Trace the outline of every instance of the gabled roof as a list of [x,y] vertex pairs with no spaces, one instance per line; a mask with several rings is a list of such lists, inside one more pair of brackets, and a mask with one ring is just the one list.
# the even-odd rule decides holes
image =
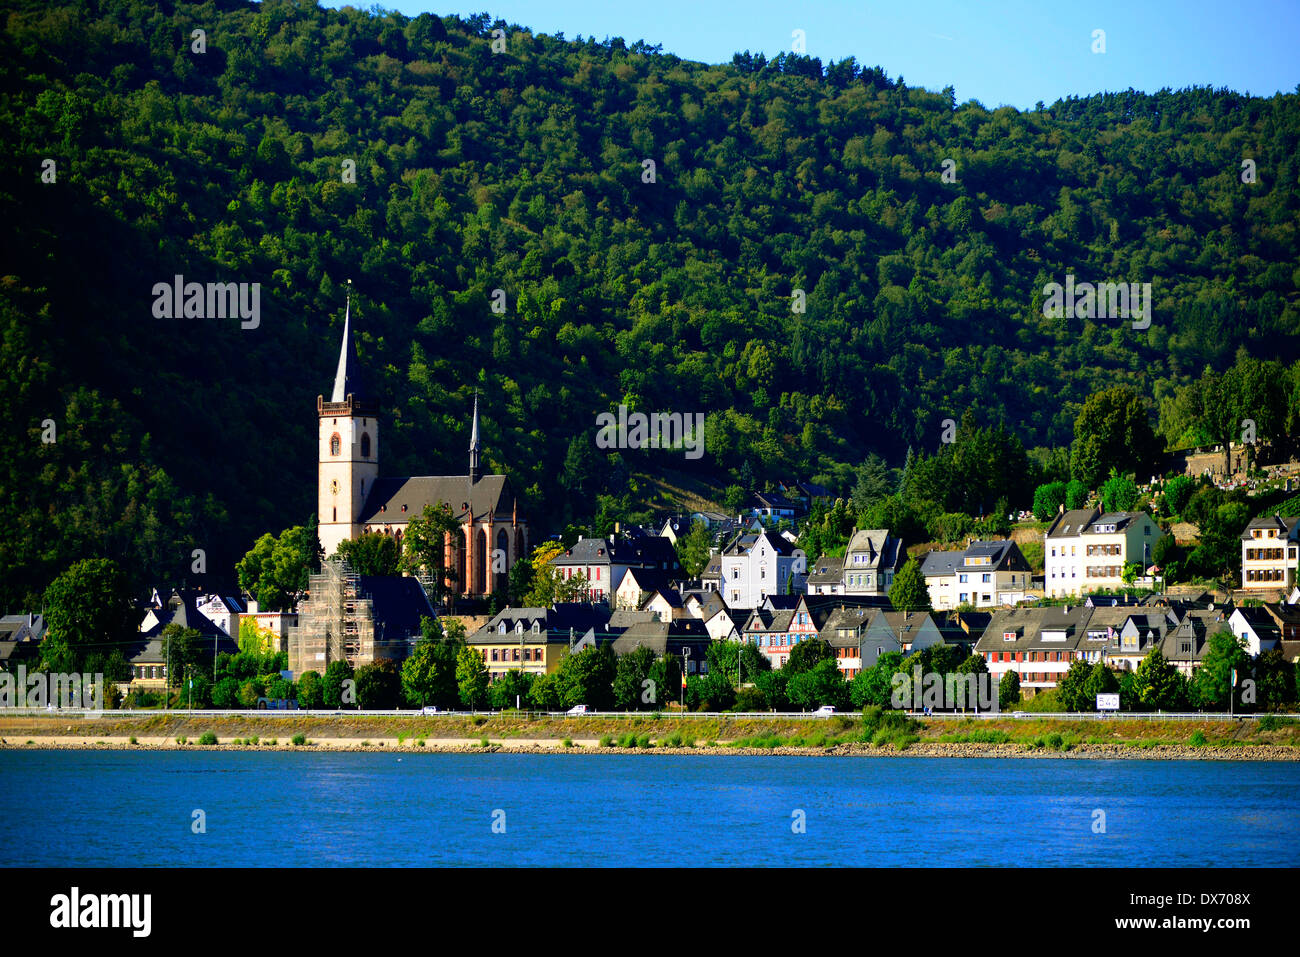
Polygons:
[[934,624],[931,614],[923,611],[902,612],[898,611],[882,612],[876,620],[877,625],[883,622],[897,636],[906,640],[912,639],[928,624]]
[[210,619],[197,610],[196,602],[200,595],[198,591],[175,589],[160,608],[151,609],[156,622],[148,630],[140,632],[135,642],[124,650],[125,657],[133,664],[165,664],[165,653],[161,639],[162,632],[171,624],[197,631],[204,650],[214,648],[217,653],[237,654],[239,650],[236,639],[228,635]]
[[39,642],[44,636],[46,629],[45,617],[39,613],[32,615],[7,615],[0,618],[0,641],[19,641],[16,635],[23,634],[22,642],[31,641]]
[[607,627],[612,632],[620,633],[631,626],[656,620],[653,612],[642,610],[617,609],[611,612]]
[[754,499],[760,508],[777,509],[794,511],[798,509],[798,503],[791,500],[784,495],[777,493],[764,492],[754,494]]
[[509,523],[514,505],[507,477],[503,475],[478,475],[471,490],[467,474],[374,479],[358,522],[364,525],[404,524],[422,516],[424,505],[447,504],[457,522],[467,521],[467,506],[471,508],[475,520],[491,516]]
[[765,540],[770,548],[779,556],[789,556],[793,554],[793,546],[789,541],[779,536],[774,536],[764,530],[754,533],[740,535],[723,550],[724,555],[733,557],[749,555],[759,544],[760,540]]
[[964,559],[964,553],[960,551],[929,551],[919,564],[923,577],[947,577],[955,574],[955,569]]
[[614,543],[615,554],[619,562],[631,566],[639,565],[658,568],[663,572],[675,571],[681,567],[674,545],[669,539],[656,535],[642,535],[621,540],[616,539]]
[[602,606],[585,603],[558,603],[549,608],[531,607],[507,608],[498,613],[485,625],[468,638],[470,644],[492,643],[500,640],[499,627],[505,623],[507,635],[515,633],[517,625],[522,624],[525,633],[532,633],[533,624],[551,642],[568,642],[571,632],[575,638],[581,638],[588,630],[595,629],[601,645],[609,639],[609,623],[613,615]]
[[[1209,635],[1203,630],[1184,629],[1181,625],[1178,629],[1169,631],[1164,637],[1159,646],[1163,657],[1171,662],[1186,661],[1194,662],[1202,659],[1209,646]],[[1185,644],[1189,646],[1189,650],[1183,650]]]
[[[900,567],[907,557],[903,553],[901,540],[884,529],[861,529],[855,531],[845,550],[844,567],[853,570],[865,568],[879,568],[886,569]],[[852,559],[860,554],[865,554],[868,559],[864,562],[857,562]]]
[[721,554],[712,554],[701,575],[701,580],[707,580],[720,579],[722,568]]
[[647,647],[657,655],[671,653],[680,656],[682,647],[693,648],[692,658],[702,658],[702,648],[711,641],[702,621],[695,619],[675,619],[670,621],[654,621],[635,624],[624,631],[613,642],[613,649],[616,655],[624,655],[640,647]]
[[1276,623],[1287,626],[1300,627],[1300,606],[1276,602],[1274,603],[1264,603],[1262,607]]
[[[818,631],[818,636],[835,648],[852,647],[856,645],[878,615],[883,614],[879,608],[857,607],[835,608],[827,616]],[[842,630],[847,634],[841,635]]]
[[[1029,566],[1015,542],[1010,540],[972,541],[962,554],[962,567],[967,570],[988,571],[1030,571]],[[988,564],[973,564],[971,560],[988,558]]]
[[831,557],[823,555],[816,560],[810,568],[807,580],[808,586],[827,584],[839,584],[842,580],[844,557]]
[[1057,515],[1053,520],[1046,533],[1046,538],[1065,538],[1079,536],[1085,527],[1089,527],[1100,513],[1096,508],[1066,511]]
[[[975,647],[977,652],[1044,650],[1071,650],[1086,638],[1087,625],[1093,610],[1084,606],[1060,606],[1017,607],[996,612]],[[1059,634],[1065,632],[1062,640],[1044,638],[1048,634]]]
[[787,483],[779,483],[783,492],[798,494],[812,498],[825,498],[830,496],[830,490],[822,485],[808,481],[797,480]]
[[687,596],[688,603],[692,597],[699,599],[699,617],[706,621],[719,611],[726,610],[727,606],[721,595],[715,590],[705,590]]
[[617,561],[615,554],[615,545],[604,537],[583,537],[552,559],[550,564],[558,566],[575,565],[606,565]]
[[646,607],[658,598],[663,600],[670,608],[681,608],[685,605],[679,591],[666,586],[654,588],[652,595],[643,603],[643,607]]
[[166,626],[175,623],[184,628],[191,628],[198,632],[201,637],[209,639],[225,636],[225,632],[210,619],[196,608],[200,595],[197,591],[177,589],[170,595],[161,608],[154,609],[153,614],[156,621],[152,627],[141,632],[146,638],[158,636]]
[[361,575],[359,579],[360,596],[371,600],[376,637],[384,636],[390,638],[402,635],[421,635],[421,618],[437,617],[419,580],[408,576],[369,576]]
[[1282,538],[1295,538],[1300,537],[1300,518],[1294,517],[1283,517],[1275,514],[1271,515],[1259,516],[1251,520],[1243,531],[1241,537],[1241,541],[1258,541],[1250,535],[1253,530],[1275,529]]
[[1273,616],[1265,609],[1261,607],[1243,607],[1234,608],[1233,616],[1239,616],[1250,628],[1253,633],[1262,641],[1278,641],[1282,638],[1281,628]]
[[1121,531],[1131,524],[1150,517],[1144,512],[1121,512],[1103,513],[1095,509],[1075,510],[1058,515],[1053,521],[1045,536],[1049,538],[1069,538],[1081,535],[1104,534],[1113,534],[1110,532],[1098,532],[1095,526],[1115,526],[1115,532]]

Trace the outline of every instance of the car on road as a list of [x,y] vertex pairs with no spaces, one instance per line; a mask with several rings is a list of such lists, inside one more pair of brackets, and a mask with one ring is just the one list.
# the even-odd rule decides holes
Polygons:
[[422,713],[426,715],[432,715],[440,713],[440,709],[435,706],[424,706],[422,709]]
[[570,716],[583,715],[589,713],[589,709],[587,705],[583,704],[579,704],[572,707],[567,713]]
[[818,717],[828,717],[835,714],[835,707],[828,705],[823,705],[814,711],[814,715]]

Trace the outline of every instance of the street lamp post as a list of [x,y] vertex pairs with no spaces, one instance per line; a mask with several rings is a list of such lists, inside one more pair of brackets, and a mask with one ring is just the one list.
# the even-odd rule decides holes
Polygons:
[[684,694],[686,686],[686,678],[691,650],[689,646],[683,648],[684,661],[683,659],[681,692],[681,707],[684,712]]

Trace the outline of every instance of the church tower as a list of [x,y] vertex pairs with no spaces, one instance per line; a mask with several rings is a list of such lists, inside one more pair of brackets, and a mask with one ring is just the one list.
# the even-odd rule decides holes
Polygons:
[[326,556],[333,556],[341,540],[357,538],[361,532],[360,519],[365,501],[379,474],[379,438],[378,403],[363,382],[352,339],[349,294],[339,360],[330,400],[318,395],[318,536]]

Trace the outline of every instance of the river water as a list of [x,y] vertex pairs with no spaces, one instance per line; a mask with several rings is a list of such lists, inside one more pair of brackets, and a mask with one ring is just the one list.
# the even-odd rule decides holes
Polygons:
[[1300,817],[1290,805],[1300,789],[1300,763],[1050,759],[840,758],[671,755],[132,752],[126,751],[0,751],[0,866],[873,866],[1295,866],[1300,863]]

